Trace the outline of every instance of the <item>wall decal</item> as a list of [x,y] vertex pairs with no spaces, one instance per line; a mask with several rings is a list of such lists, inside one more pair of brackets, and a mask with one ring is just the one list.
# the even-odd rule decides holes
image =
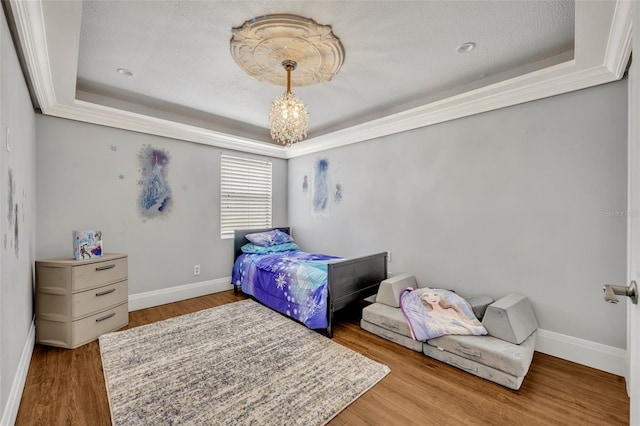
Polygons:
[[142,191],[138,200],[138,204],[141,215],[146,218],[152,218],[167,214],[172,204],[171,190],[167,181],[168,164],[170,159],[169,154],[164,150],[155,148],[145,144],[138,155],[140,166],[141,178],[139,182],[142,187]]
[[342,200],[342,185],[339,183],[335,185],[334,200],[335,203],[339,204]]
[[19,224],[18,216],[19,218],[18,211],[18,205],[16,202],[15,207],[14,228],[14,249],[16,257],[17,259],[19,256],[19,227],[18,222]]
[[7,203],[8,209],[7,214],[7,218],[10,226],[13,225],[14,204],[15,192],[15,183],[13,175],[13,171],[10,167],[8,170],[8,199]]
[[[109,148],[111,152],[115,153],[118,151],[118,147],[115,145],[110,145]],[[126,178],[124,174],[119,174],[118,177],[119,180],[125,180],[125,178]]]
[[[19,256],[19,207],[18,202],[16,199],[16,181],[15,181],[13,169],[9,168],[8,171],[8,200],[7,219],[9,224],[8,228],[13,230],[13,234],[7,242],[7,234],[4,234],[4,246],[6,250],[8,245],[13,247],[17,259]],[[22,192],[22,199],[26,198],[26,194],[24,190]],[[22,201],[22,206],[24,206],[24,201]],[[24,217],[24,209],[23,211],[23,219]]]
[[327,158],[324,158],[316,160],[315,167],[313,202],[312,212],[317,215],[328,216],[328,207],[329,195],[328,178],[329,162]]

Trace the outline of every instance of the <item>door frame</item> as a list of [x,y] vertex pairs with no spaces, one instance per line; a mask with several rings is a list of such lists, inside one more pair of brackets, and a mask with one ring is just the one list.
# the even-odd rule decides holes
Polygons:
[[[633,63],[629,71],[628,94],[628,162],[627,241],[627,284],[634,280],[640,283],[640,116],[640,63]],[[627,372],[626,377],[627,389],[630,399],[630,424],[640,424],[640,305],[633,304],[628,297],[627,302]],[[632,21],[637,24],[635,28],[640,28],[640,3],[633,1]],[[632,45],[640,46],[640,31],[633,31],[632,38]]]

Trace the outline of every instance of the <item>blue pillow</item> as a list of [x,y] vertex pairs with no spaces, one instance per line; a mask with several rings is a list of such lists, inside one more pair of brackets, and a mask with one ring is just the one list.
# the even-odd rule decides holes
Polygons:
[[252,243],[258,246],[266,247],[289,243],[294,241],[292,237],[286,233],[276,229],[270,231],[257,233],[247,234],[245,237]]
[[246,253],[265,254],[286,251],[299,250],[299,248],[293,241],[288,243],[280,244],[272,246],[267,247],[261,246],[251,243],[246,244],[241,247],[242,252]]

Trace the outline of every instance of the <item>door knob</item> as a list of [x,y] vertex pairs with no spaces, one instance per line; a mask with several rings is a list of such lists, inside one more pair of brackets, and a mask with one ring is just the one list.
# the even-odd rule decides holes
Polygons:
[[632,299],[632,303],[637,304],[638,302],[638,292],[637,285],[636,281],[631,281],[628,287],[613,285],[604,285],[603,288],[605,301],[616,304],[620,301],[615,295],[626,296]]

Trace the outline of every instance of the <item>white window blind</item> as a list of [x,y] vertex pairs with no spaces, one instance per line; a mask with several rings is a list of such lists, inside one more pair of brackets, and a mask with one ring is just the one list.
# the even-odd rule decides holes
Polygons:
[[246,229],[267,228],[272,226],[272,163],[268,161],[250,159],[221,154],[221,238],[232,238],[235,229]]

